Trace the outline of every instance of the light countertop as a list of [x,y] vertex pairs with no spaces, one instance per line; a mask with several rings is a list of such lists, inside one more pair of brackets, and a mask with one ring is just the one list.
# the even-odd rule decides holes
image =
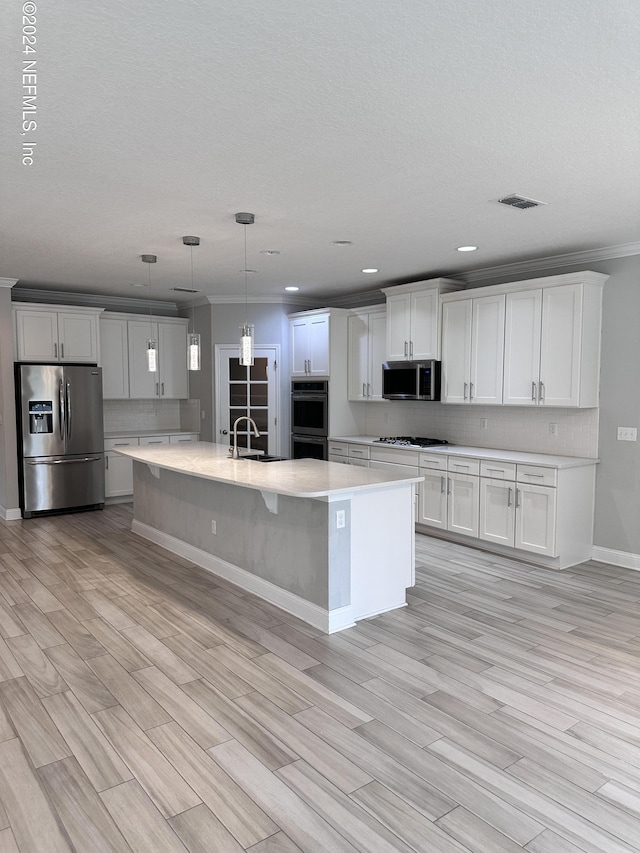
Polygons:
[[493,448],[453,445],[437,445],[424,448],[406,447],[399,445],[385,444],[377,441],[378,436],[332,436],[330,440],[356,443],[378,448],[390,448],[394,450],[409,451],[416,453],[442,454],[478,458],[499,462],[509,462],[561,469],[597,464],[599,460],[590,458],[576,457],[520,451],[505,450]]
[[381,490],[388,486],[401,485],[422,481],[423,477],[405,476],[372,469],[310,459],[298,460],[287,460],[265,463],[255,461],[229,458],[227,446],[204,442],[183,446],[171,445],[132,447],[117,449],[118,453],[139,462],[180,473],[252,489],[303,498],[318,498],[345,493]]
[[190,430],[171,428],[172,429],[135,430],[117,430],[119,431],[110,430],[104,432],[104,438],[108,439],[136,437],[140,437],[172,435],[198,435],[198,430]]

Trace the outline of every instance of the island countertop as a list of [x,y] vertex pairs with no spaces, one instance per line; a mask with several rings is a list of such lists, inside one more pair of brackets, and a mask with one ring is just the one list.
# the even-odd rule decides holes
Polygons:
[[321,498],[335,495],[383,489],[391,485],[401,485],[418,482],[425,478],[418,476],[405,476],[401,474],[311,459],[285,460],[265,463],[252,460],[230,459],[227,446],[204,442],[182,446],[170,445],[117,448],[119,454],[151,466],[201,478],[235,485],[241,487],[300,498]]

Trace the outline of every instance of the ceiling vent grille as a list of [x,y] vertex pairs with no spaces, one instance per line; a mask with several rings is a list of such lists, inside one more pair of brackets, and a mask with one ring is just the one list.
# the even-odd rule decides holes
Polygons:
[[178,286],[171,289],[175,292],[192,293],[198,293],[199,291],[194,289],[183,287]]
[[498,203],[508,206],[523,210],[534,208],[540,206],[546,205],[547,203],[528,198],[515,194],[511,194],[509,195],[498,199]]

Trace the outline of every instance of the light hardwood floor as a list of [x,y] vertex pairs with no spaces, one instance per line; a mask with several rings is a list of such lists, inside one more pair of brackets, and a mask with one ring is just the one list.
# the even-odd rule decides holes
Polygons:
[[462,853],[620,853],[640,850],[640,573],[594,563],[554,572],[417,535],[417,584],[408,594],[408,607],[362,623],[329,637],[130,533],[130,506],[118,505],[104,511],[0,524],[0,853],[175,853],[343,853]]

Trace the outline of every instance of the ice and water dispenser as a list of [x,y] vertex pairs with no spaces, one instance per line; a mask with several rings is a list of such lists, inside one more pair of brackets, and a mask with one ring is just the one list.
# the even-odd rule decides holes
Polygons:
[[29,430],[31,434],[48,434],[53,433],[53,405],[52,401],[29,401]]

